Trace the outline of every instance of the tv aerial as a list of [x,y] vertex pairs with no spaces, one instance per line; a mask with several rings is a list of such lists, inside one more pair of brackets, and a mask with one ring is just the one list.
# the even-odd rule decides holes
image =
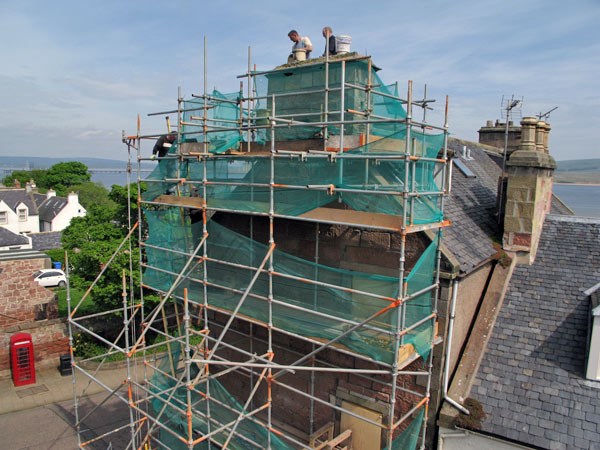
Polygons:
[[516,115],[517,117],[521,117],[521,108],[523,104],[523,97],[519,98],[515,98],[512,94],[510,97],[506,96],[502,96],[501,109],[502,118],[506,119],[506,123],[513,118],[513,115]]
[[543,120],[548,119],[551,113],[557,109],[558,109],[558,106],[556,106],[545,113],[541,113],[541,112],[538,114],[537,115],[538,120]]

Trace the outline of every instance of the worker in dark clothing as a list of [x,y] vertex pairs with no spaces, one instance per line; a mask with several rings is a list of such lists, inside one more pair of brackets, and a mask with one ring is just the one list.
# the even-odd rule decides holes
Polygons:
[[336,46],[336,40],[331,28],[327,26],[323,28],[322,32],[323,36],[326,40],[325,50],[322,56],[326,56],[329,51],[329,55],[337,55]]
[[152,155],[151,159],[156,159],[156,157],[162,158],[166,156],[173,142],[175,142],[177,138],[177,132],[171,132],[160,137],[153,148]]

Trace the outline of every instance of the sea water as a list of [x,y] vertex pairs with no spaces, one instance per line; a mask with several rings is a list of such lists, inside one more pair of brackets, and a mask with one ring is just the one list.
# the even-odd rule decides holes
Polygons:
[[557,196],[570,208],[574,211],[577,216],[588,217],[600,217],[600,185],[565,184],[558,184],[554,183],[553,192]]

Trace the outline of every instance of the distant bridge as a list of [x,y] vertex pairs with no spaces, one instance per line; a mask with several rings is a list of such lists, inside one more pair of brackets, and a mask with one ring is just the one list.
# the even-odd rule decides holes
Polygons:
[[[112,173],[116,174],[121,173],[127,173],[127,168],[88,168],[88,172],[91,174],[99,174]],[[5,174],[9,174],[15,171],[29,171],[34,170],[30,167],[0,167],[0,172]],[[152,172],[152,169],[145,169],[144,168],[140,169],[140,173],[148,173]],[[132,173],[136,173],[137,169],[132,169]],[[45,170],[44,168],[40,170]]]

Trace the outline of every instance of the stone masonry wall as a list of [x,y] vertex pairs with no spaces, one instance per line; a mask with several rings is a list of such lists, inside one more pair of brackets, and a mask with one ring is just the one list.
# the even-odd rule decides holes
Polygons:
[[55,364],[58,355],[68,351],[68,342],[66,329],[63,321],[58,319],[58,303],[55,294],[50,290],[40,286],[32,280],[33,272],[47,267],[48,258],[38,258],[34,259],[4,261],[0,263],[0,338],[1,342],[0,351],[0,378],[10,376],[9,349],[10,335],[21,332],[31,333],[34,344],[36,367],[43,367],[48,364]]
[[[50,318],[55,318],[56,302],[53,292],[35,283],[32,278],[32,274],[37,270],[45,268],[46,258],[6,261],[0,262],[0,330],[22,322],[32,322],[43,313],[42,309],[46,307],[46,314],[50,314]],[[40,305],[48,305],[43,307]]]
[[[318,224],[318,263],[333,267],[394,276],[398,276],[401,240],[401,234],[354,228],[336,225]],[[314,411],[312,429],[315,430],[331,421],[339,423],[340,415],[331,405],[335,403],[340,406],[343,399],[383,413],[384,419],[388,414],[391,390],[391,380],[389,376],[368,377],[340,372],[315,372],[313,382],[308,371],[298,371],[295,374],[285,374],[278,380],[301,392],[309,392],[311,386],[315,386],[315,396],[322,400],[313,404]],[[276,219],[274,229],[274,236],[277,249],[314,262],[317,242],[317,223]],[[287,389],[275,381],[272,386],[273,406],[273,418],[307,434],[311,428],[310,417],[311,405],[309,399],[292,390]],[[250,237],[262,243],[268,243],[268,219],[231,214],[218,214],[212,219],[237,232]],[[291,364],[302,355],[312,352],[312,345],[302,340],[276,333],[274,341],[275,361],[280,364]],[[240,332],[239,338],[230,343],[236,348],[242,348],[251,353],[264,355],[267,349],[264,343],[266,330],[254,325],[253,332],[249,332],[250,325],[241,321],[235,321],[236,327]],[[423,382],[419,383],[415,376],[403,376],[398,379],[398,385],[408,390],[397,390],[396,401],[396,420],[417,402],[416,396],[407,391],[424,392]],[[333,350],[323,350],[318,358],[339,368],[357,368],[382,369],[379,365]],[[256,379],[251,380],[249,373],[236,371],[219,378],[228,390],[239,399],[247,398]],[[420,234],[409,234],[406,239],[406,268],[409,272],[429,243],[426,237]],[[222,348],[218,354],[228,360],[239,361],[247,358],[232,349]],[[255,397],[254,408],[267,400],[266,382],[262,385]],[[414,364],[422,368],[423,360],[417,360]]]
[[[393,276],[398,276],[401,240],[399,233],[368,230],[336,225],[319,224],[318,262],[327,266]],[[317,225],[313,223],[279,219],[275,221],[274,236],[278,250],[315,262],[317,233]],[[268,243],[268,222],[267,218],[245,216],[233,214],[221,214],[214,217],[219,223],[243,235],[250,236],[250,221],[253,220],[252,228],[253,240]],[[414,233],[406,236],[405,267],[409,272],[429,243],[421,234]]]
[[[298,392],[309,393],[312,385],[314,389],[314,395],[323,402],[314,402],[314,420],[311,428],[315,430],[330,422],[339,423],[340,415],[331,405],[341,406],[341,401],[345,400],[382,413],[385,423],[388,415],[391,392],[391,377],[387,375],[364,376],[345,372],[314,372],[314,380],[311,381],[311,372],[299,370],[276,378],[272,385],[272,402],[273,419],[300,432],[305,439],[311,429],[310,416],[311,405],[309,399]],[[291,364],[313,349],[310,343],[282,334],[274,333],[273,345],[274,359],[278,364]],[[248,332],[250,325],[237,320],[233,326],[242,334],[231,344],[235,347],[263,356],[267,353],[266,341],[267,337],[265,328],[253,327],[252,333]],[[417,377],[404,375],[398,378],[397,385],[405,390],[396,390],[396,421],[420,399],[407,391],[424,392],[423,383],[417,383]],[[258,378],[256,374],[251,380],[250,373],[243,371],[234,371],[218,378],[228,391],[243,403],[248,397]],[[378,365],[332,349],[328,349],[318,353],[316,365],[322,360],[335,367],[351,369],[355,368],[377,370],[382,368]],[[248,358],[231,348],[220,348],[218,355],[229,360],[239,361]],[[263,381],[254,398],[254,409],[267,402],[267,383]],[[405,370],[417,370],[423,367],[423,360],[418,360]],[[222,323],[227,320],[225,316],[213,315],[213,319]],[[216,372],[227,368],[213,368]],[[210,330],[217,335],[221,330]]]
[[31,335],[34,347],[34,352],[36,371],[41,369],[48,368],[57,367],[59,363],[59,356],[69,352],[68,339],[68,330],[65,320],[59,319],[54,319],[15,326],[8,329],[0,337],[1,342],[0,353],[0,379],[10,377],[10,361],[9,340],[12,335],[16,333],[27,333]]

